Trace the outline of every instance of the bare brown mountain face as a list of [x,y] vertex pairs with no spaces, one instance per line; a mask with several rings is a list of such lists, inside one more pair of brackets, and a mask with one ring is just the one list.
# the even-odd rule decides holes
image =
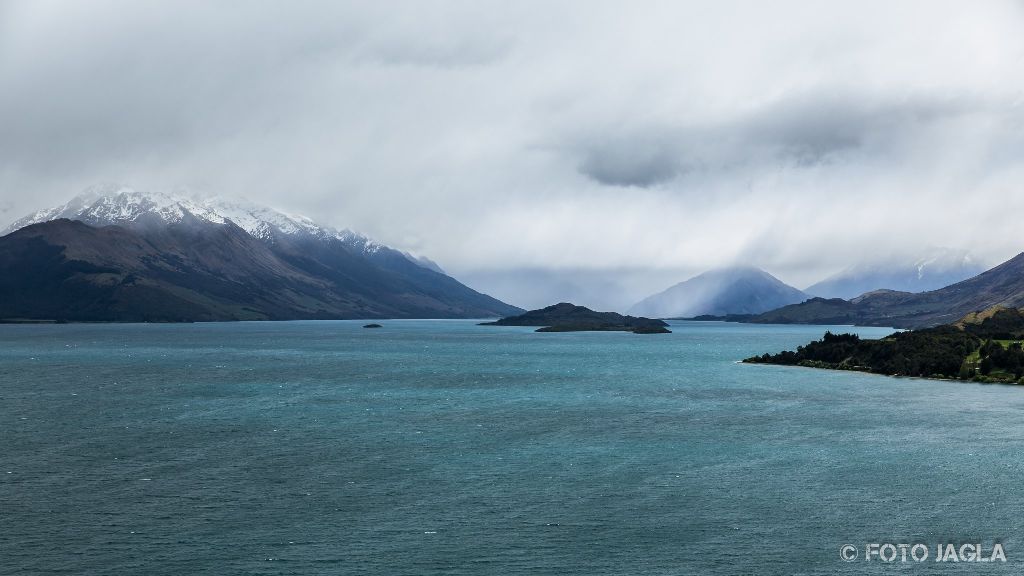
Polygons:
[[369,318],[481,318],[514,314],[522,311],[471,289],[448,276],[415,264],[399,252],[383,247],[370,256],[353,251],[339,239],[297,234],[258,239],[230,221],[219,225],[188,216],[172,224],[137,222],[130,226],[92,226],[65,218],[34,224],[0,238],[0,320],[65,321],[201,321]]
[[814,298],[803,303],[787,306],[752,317],[748,321],[758,323],[853,324],[913,328],[921,328],[954,322],[968,314],[998,305],[1010,308],[1024,307],[1024,253],[974,277],[940,289],[921,293],[912,293],[883,290],[874,291],[850,300]]

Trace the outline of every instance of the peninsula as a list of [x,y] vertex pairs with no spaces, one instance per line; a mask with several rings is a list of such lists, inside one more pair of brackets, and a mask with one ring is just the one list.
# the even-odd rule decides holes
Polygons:
[[853,334],[833,334],[827,331],[822,339],[799,347],[795,350],[746,358],[745,363],[792,365],[829,369],[862,371],[888,375],[938,378],[1000,383],[1024,383],[1024,309],[994,307],[983,311],[969,314],[955,323],[924,329],[901,332],[876,340],[862,339]]

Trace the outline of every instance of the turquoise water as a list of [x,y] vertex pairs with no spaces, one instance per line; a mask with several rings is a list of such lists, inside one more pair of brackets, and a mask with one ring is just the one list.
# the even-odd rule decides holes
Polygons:
[[[481,327],[465,321],[387,321],[380,330],[364,330],[359,322],[317,322],[155,325],[0,326],[0,574],[465,574],[701,574],[1018,573],[1024,553],[1018,539],[1024,525],[1024,388],[881,377],[862,374],[736,364],[742,357],[794,347],[822,334],[826,328],[676,322],[671,335],[604,333],[535,334],[525,327]],[[872,543],[927,543],[932,550],[927,563],[842,562],[839,547]],[[1008,563],[968,564],[934,563],[934,545],[948,542],[1003,543]],[[884,335],[887,329],[859,329],[864,336]]]

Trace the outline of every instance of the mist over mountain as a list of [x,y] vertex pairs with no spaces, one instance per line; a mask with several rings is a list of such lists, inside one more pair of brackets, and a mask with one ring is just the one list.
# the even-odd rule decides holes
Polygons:
[[507,268],[498,268],[499,262],[484,270],[468,270],[459,274],[460,279],[475,287],[502,300],[515,302],[519,306],[530,309],[542,308],[554,302],[569,301],[597,310],[612,310],[622,313],[641,299],[664,287],[678,282],[679,278],[687,278],[693,275],[692,271],[665,270],[641,267],[640,261],[633,267],[618,269],[595,269],[571,266],[559,269],[511,266]]
[[701,315],[756,314],[806,300],[807,294],[784,283],[765,271],[751,267],[729,267],[706,272],[644,299],[630,308],[629,314],[652,317],[692,317]]
[[164,321],[332,318],[448,318],[504,316],[521,310],[475,291],[439,271],[436,264],[380,244],[358,234],[322,226],[305,217],[290,215],[242,200],[194,198],[172,194],[144,192],[118,186],[93,189],[63,205],[27,216],[11,226],[12,232],[0,238],[0,319],[136,321]]
[[755,316],[751,321],[761,323],[850,324],[918,328],[953,322],[971,313],[997,306],[1016,308],[1024,306],[1024,253],[974,277],[939,289],[921,293],[913,293],[885,290],[872,291],[850,300],[816,298],[797,304],[787,306]]
[[986,268],[967,251],[945,248],[933,248],[916,258],[891,258],[887,261],[855,264],[828,278],[812,285],[804,290],[809,294],[825,298],[835,298],[850,299],[868,292],[881,289],[915,293],[933,290],[947,286],[977,275]]

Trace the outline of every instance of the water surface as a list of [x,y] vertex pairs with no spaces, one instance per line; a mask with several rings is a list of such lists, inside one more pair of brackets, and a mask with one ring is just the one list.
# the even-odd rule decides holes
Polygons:
[[[0,574],[357,574],[380,575],[649,574],[1018,573],[1024,550],[1017,545],[1024,522],[1024,388],[883,377],[854,373],[735,363],[746,356],[787,349],[821,336],[826,327],[674,322],[670,336],[617,333],[533,333],[529,328],[477,326],[469,321],[385,321],[383,329],[365,330],[360,322],[315,322],[149,325],[0,326]],[[841,545],[875,542],[994,542],[1004,543],[1009,563],[978,565],[920,564],[845,563],[838,558]],[[858,329],[864,336],[878,337],[888,329]]]

